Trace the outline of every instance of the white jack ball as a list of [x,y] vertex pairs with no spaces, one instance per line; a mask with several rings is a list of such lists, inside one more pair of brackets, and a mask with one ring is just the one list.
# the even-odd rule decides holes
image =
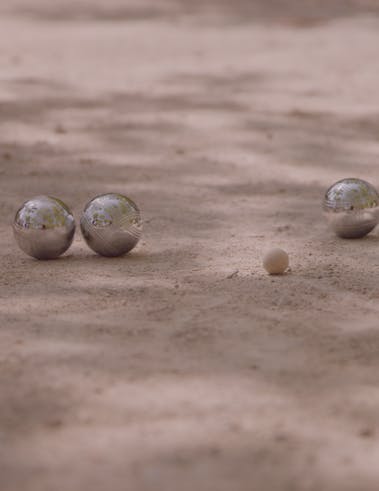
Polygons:
[[287,253],[283,250],[279,248],[272,248],[264,255],[263,262],[263,266],[266,271],[270,274],[283,274],[289,266],[289,257]]

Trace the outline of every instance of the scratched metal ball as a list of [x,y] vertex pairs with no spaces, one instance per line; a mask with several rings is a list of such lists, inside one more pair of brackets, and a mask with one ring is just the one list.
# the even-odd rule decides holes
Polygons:
[[83,236],[89,247],[95,252],[101,255],[111,257],[120,256],[132,250],[138,242],[140,238],[142,230],[142,223],[139,209],[135,203],[130,199],[120,194],[114,193],[110,193],[95,197],[87,204],[81,217],[80,225]]
[[66,251],[70,246],[73,240],[75,231],[75,221],[73,215],[68,207],[59,199],[48,196],[38,196],[30,200],[26,201],[16,213],[13,225],[14,236],[19,247],[27,254],[38,259],[53,259],[58,257]]
[[360,238],[366,235],[374,229],[378,223],[379,219],[379,195],[375,188],[370,184],[363,180],[355,178],[347,178],[337,182],[330,187],[326,192],[323,203],[323,210],[331,228],[339,237],[346,238]]

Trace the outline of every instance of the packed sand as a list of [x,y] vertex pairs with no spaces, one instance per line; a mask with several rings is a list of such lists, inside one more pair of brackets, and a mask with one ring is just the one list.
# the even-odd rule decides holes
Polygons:
[[[0,491],[375,491],[379,490],[379,231],[361,240],[338,240],[326,227],[319,205],[326,187],[342,177],[358,176],[379,186],[379,5],[377,1],[309,0],[133,0],[90,1],[2,0],[0,6],[0,176],[1,180],[0,265]],[[124,193],[137,202],[143,212],[144,236],[137,248],[127,257],[108,259],[92,254],[77,231],[73,247],[60,260],[43,262],[26,257],[16,246],[10,229],[15,211],[24,200],[39,194],[55,195],[71,205],[78,219],[85,203],[96,194],[110,191]],[[273,246],[289,252],[291,271],[280,277],[269,276],[262,268],[262,255]]]

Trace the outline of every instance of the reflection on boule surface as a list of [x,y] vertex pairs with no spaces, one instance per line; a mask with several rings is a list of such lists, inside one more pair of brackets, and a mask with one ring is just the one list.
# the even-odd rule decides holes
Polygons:
[[142,223],[139,209],[133,201],[125,196],[115,193],[108,193],[94,198],[87,204],[83,212],[80,223],[82,233],[85,240],[90,248],[97,253],[104,256],[119,256],[125,254],[135,247],[140,238],[142,230]]
[[73,240],[75,231],[75,221],[73,215],[67,205],[60,200],[49,196],[38,196],[25,202],[16,213],[13,225],[14,236],[20,248],[27,254],[38,259],[53,259],[58,257],[66,251],[70,246]]
[[339,236],[343,238],[359,238],[364,236],[374,229],[378,223],[379,215],[379,195],[375,188],[369,183],[363,180],[355,178],[347,178],[337,182],[330,187],[326,192],[323,203],[323,210],[331,228]]

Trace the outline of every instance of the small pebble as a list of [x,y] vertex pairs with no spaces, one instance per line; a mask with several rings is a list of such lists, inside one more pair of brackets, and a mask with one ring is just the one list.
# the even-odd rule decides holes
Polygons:
[[263,266],[266,271],[270,274],[283,274],[289,266],[289,258],[287,253],[283,250],[279,248],[273,248],[268,251],[265,255],[263,259]]

